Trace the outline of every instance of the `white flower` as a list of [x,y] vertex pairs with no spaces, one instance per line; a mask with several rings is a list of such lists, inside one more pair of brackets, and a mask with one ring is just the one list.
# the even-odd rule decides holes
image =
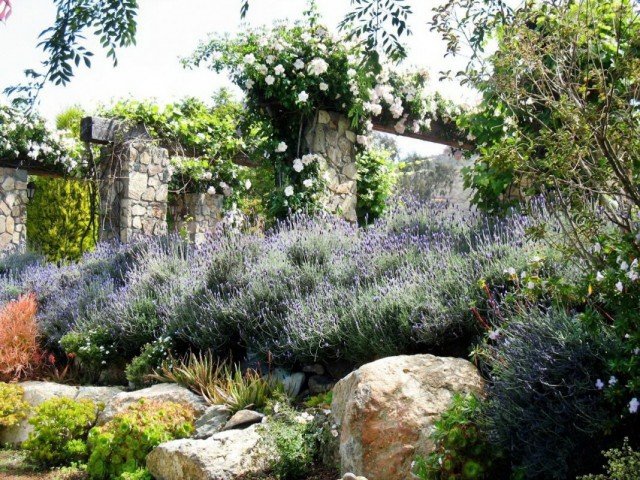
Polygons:
[[211,56],[211,58],[214,62],[217,61],[221,60],[223,56],[221,52],[213,52]]
[[304,169],[303,161],[302,163],[301,159],[295,159],[293,165],[293,170],[299,173]]
[[322,91],[327,91],[329,89],[329,85],[327,83],[321,82],[319,85],[319,89]]
[[248,65],[253,65],[255,62],[255,56],[252,54],[248,54],[244,56],[244,63]]
[[622,292],[624,288],[624,287],[621,281],[618,281],[615,286],[615,287],[618,292]]
[[351,68],[347,71],[348,78],[349,77],[355,77],[357,75],[357,71],[355,69]]
[[363,106],[365,110],[376,116],[380,115],[382,112],[382,106],[379,104],[369,102],[365,102]]
[[633,414],[637,413],[640,403],[636,397],[633,397],[629,403],[629,412]]
[[535,283],[531,281],[530,280],[527,284],[527,288],[531,290],[535,288]]
[[499,329],[497,329],[489,332],[488,336],[490,339],[495,341],[496,340],[500,337],[500,333]]
[[289,197],[293,195],[294,194],[294,190],[292,186],[287,186],[284,191],[285,196]]
[[639,276],[638,272],[634,270],[630,270],[627,274],[627,277],[632,281],[636,281],[639,277]]
[[203,173],[202,178],[205,180],[211,180],[213,175],[212,176],[212,172],[208,171],[207,171]]
[[595,243],[593,246],[593,252],[595,253],[599,253],[602,249],[600,243]]
[[604,383],[601,379],[597,379],[595,385],[598,390],[602,390],[604,387]]
[[321,58],[314,58],[310,63],[308,67],[308,71],[312,74],[317,76],[321,75],[327,71],[329,66],[325,60]]
[[313,180],[311,179],[305,179],[303,182],[303,184],[305,188],[309,188],[313,186]]
[[598,271],[596,275],[596,281],[600,282],[601,281],[605,278],[603,274],[599,271]]
[[513,267],[509,267],[502,272],[505,273],[511,276],[515,276],[516,274],[516,269]]
[[305,156],[304,154],[301,160],[302,160],[303,165],[308,165],[312,163],[312,162],[316,160],[316,155],[312,154],[306,154]]
[[245,182],[245,188],[246,190],[250,190],[250,189],[252,185],[251,181],[248,178]]
[[305,67],[305,63],[300,59],[297,59],[294,63],[294,68],[298,69],[299,70],[303,69]]
[[273,85],[275,81],[275,77],[271,75],[267,75],[269,76],[265,77],[265,83],[268,85]]
[[211,186],[207,189],[207,193],[210,195],[215,195],[216,193],[215,187]]
[[280,64],[274,68],[275,75],[281,75],[285,72],[285,68]]
[[608,383],[609,383],[609,386],[613,386],[617,384],[618,382],[617,378],[615,376],[611,376]]
[[269,64],[269,65],[274,63],[276,58],[274,55],[268,55],[266,58],[266,63]]
[[306,102],[308,100],[309,96],[307,92],[305,91],[303,91],[299,93],[298,97],[298,101],[302,103]]
[[280,142],[276,148],[276,153],[282,153],[286,151],[288,147],[286,143],[284,142]]
[[248,89],[252,89],[255,83],[252,79],[248,79],[245,83],[245,87]]
[[404,109],[401,103],[401,102],[396,101],[391,105],[390,110],[390,111],[394,119],[400,118],[404,114]]

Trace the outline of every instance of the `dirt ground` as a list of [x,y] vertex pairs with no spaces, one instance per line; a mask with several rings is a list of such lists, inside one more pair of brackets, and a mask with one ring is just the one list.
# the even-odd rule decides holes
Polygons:
[[6,450],[0,449],[0,480],[78,480],[82,477],[66,470],[55,470],[48,472],[40,472],[28,465],[25,461],[24,454],[21,452],[13,450]]

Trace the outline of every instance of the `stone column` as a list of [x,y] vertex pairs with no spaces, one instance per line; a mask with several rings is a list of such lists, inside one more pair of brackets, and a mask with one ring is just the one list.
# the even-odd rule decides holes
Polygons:
[[305,135],[306,144],[310,152],[321,155],[325,160],[320,165],[320,174],[327,182],[327,193],[322,203],[325,210],[342,216],[349,221],[353,222],[357,221],[356,209],[357,195],[356,160],[356,134],[349,129],[349,121],[345,116],[334,112],[319,111],[314,122],[308,128]]
[[130,141],[107,150],[107,155],[101,161],[102,170],[101,175],[101,240],[118,239],[123,242],[128,242],[138,235],[162,235],[167,233],[167,225],[166,221],[169,177],[169,159],[167,150],[155,146],[149,141]]
[[175,228],[177,232],[186,231],[189,235],[191,242],[199,243],[203,242],[207,233],[213,231],[222,218],[223,200],[223,196],[218,194],[212,195],[204,193],[177,194],[174,199],[175,203]]
[[27,195],[28,173],[24,170],[12,168],[0,168],[0,250],[7,250],[25,244],[26,240],[26,210],[28,199]]

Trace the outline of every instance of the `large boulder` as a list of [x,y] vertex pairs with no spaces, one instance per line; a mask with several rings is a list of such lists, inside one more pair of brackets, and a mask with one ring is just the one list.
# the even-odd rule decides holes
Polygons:
[[385,358],[363,366],[337,383],[333,391],[332,414],[340,435],[340,455],[341,471],[364,476],[371,480],[405,480],[411,477],[411,464],[417,455],[425,455],[433,451],[434,445],[429,439],[434,423],[449,406],[453,395],[457,393],[481,393],[483,382],[475,366],[466,360],[455,358],[443,358],[430,355],[416,355]]
[[143,399],[164,402],[169,401],[193,408],[196,418],[204,414],[208,406],[203,399],[189,390],[176,384],[167,383],[155,385],[151,387],[131,392],[122,392],[110,399],[107,403],[106,407],[99,417],[98,422],[101,425],[113,419],[115,415],[126,410],[131,405]]
[[262,475],[268,470],[272,458],[262,444],[262,437],[257,429],[258,425],[253,425],[245,430],[231,430],[218,433],[205,440],[188,439],[176,440],[159,445],[147,456],[147,467],[152,476],[157,480],[232,480]]
[[105,404],[114,396],[123,391],[119,388],[115,387],[81,387],[59,384],[51,382],[30,381],[19,384],[24,388],[24,400],[29,405],[30,409],[26,418],[17,425],[13,427],[5,429],[0,429],[0,444],[8,444],[16,446],[25,441],[33,428],[28,421],[33,415],[36,408],[45,401],[54,398],[66,398],[79,400],[85,398],[90,399],[97,403]]

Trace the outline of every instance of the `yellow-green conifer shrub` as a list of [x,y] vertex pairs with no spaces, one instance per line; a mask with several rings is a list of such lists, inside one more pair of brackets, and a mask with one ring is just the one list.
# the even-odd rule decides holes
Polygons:
[[49,261],[68,260],[76,260],[85,252],[90,250],[95,246],[98,223],[96,217],[92,223],[90,183],[72,179],[36,177],[31,179],[35,184],[36,189],[34,197],[29,203],[27,209],[27,239],[30,249],[40,252],[46,256]]
[[23,399],[24,394],[24,390],[22,386],[15,384],[11,384],[0,382],[0,429],[7,428],[17,425],[20,421],[26,418],[29,406]]

